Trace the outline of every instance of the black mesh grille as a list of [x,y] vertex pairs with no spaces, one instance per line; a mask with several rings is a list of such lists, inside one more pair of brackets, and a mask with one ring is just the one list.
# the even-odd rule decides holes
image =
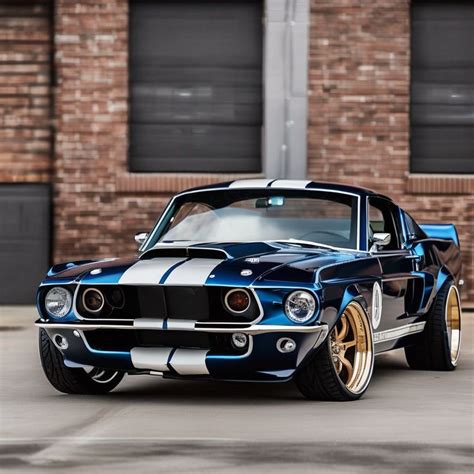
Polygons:
[[232,354],[244,352],[247,349],[238,350],[232,347],[230,334],[211,334],[193,331],[169,331],[147,330],[117,330],[99,329],[101,330],[87,331],[84,334],[88,343],[93,349],[109,351],[129,351],[135,347],[165,347],[199,349],[206,349],[216,353]]
[[105,304],[102,310],[97,313],[88,312],[83,305],[82,296],[85,290],[93,286],[81,285],[77,297],[77,309],[80,315],[89,319],[132,319],[143,318],[164,319],[168,318],[190,320],[205,322],[248,322],[257,318],[259,311],[257,303],[251,293],[251,305],[245,313],[237,315],[228,312],[223,303],[225,294],[230,288],[208,287],[155,286],[101,285],[98,289],[104,294]]

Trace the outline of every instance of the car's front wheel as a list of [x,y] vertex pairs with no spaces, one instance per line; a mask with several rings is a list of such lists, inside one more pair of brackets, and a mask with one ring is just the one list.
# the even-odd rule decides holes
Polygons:
[[304,396],[311,399],[338,401],[349,401],[359,399],[367,388],[371,378],[374,363],[373,337],[370,323],[366,313],[360,304],[356,302],[351,302],[346,309],[320,349],[307,364],[300,368],[296,375],[295,379],[297,386]]
[[44,329],[40,329],[39,336],[39,352],[43,370],[48,380],[54,388],[61,392],[71,394],[101,394],[109,392],[119,384],[125,373],[117,371],[95,368],[88,370],[80,368],[70,368],[65,366],[61,352],[55,346]]

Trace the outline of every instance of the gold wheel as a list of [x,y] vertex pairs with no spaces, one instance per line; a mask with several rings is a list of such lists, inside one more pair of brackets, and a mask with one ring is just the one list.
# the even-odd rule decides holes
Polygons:
[[446,302],[445,316],[446,320],[446,326],[451,363],[455,366],[459,357],[461,334],[461,311],[459,295],[457,288],[451,285]]
[[356,394],[362,392],[366,387],[370,379],[373,366],[373,343],[370,324],[366,315],[362,307],[358,303],[352,302],[346,308],[343,314],[330,334],[330,349],[332,361],[339,378],[348,390]]

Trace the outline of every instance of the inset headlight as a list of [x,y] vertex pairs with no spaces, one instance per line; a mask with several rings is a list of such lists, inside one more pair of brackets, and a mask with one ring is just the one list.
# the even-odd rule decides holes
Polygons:
[[87,311],[94,313],[98,312],[104,307],[105,301],[104,296],[100,290],[93,288],[89,288],[84,291],[82,299],[83,301],[83,305]]
[[286,299],[284,308],[287,316],[290,320],[296,323],[304,323],[312,318],[316,309],[316,302],[314,297],[310,292],[299,290],[291,293]]
[[67,315],[71,308],[72,304],[72,296],[70,292],[66,289],[61,287],[54,287],[46,293],[45,302],[45,307],[47,311],[51,316],[61,318]]
[[224,302],[227,309],[233,313],[242,313],[246,311],[250,306],[251,301],[249,293],[243,289],[232,289],[225,294]]

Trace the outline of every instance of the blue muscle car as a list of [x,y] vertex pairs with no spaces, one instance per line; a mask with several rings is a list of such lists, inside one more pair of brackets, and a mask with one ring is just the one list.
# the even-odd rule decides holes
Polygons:
[[460,246],[455,226],[448,224],[418,225],[412,217],[385,196],[364,189],[342,185],[304,181],[255,179],[225,183],[182,192],[173,198],[151,232],[135,236],[141,246],[137,255],[128,258],[73,262],[53,266],[39,288],[37,296],[40,356],[45,374],[55,388],[66,393],[98,394],[115,388],[125,374],[147,374],[173,378],[206,378],[237,381],[286,381],[293,378],[303,395],[314,400],[355,400],[365,392],[372,376],[374,355],[404,346],[408,363],[413,369],[454,370],[460,352],[461,308],[459,291],[461,264]]

